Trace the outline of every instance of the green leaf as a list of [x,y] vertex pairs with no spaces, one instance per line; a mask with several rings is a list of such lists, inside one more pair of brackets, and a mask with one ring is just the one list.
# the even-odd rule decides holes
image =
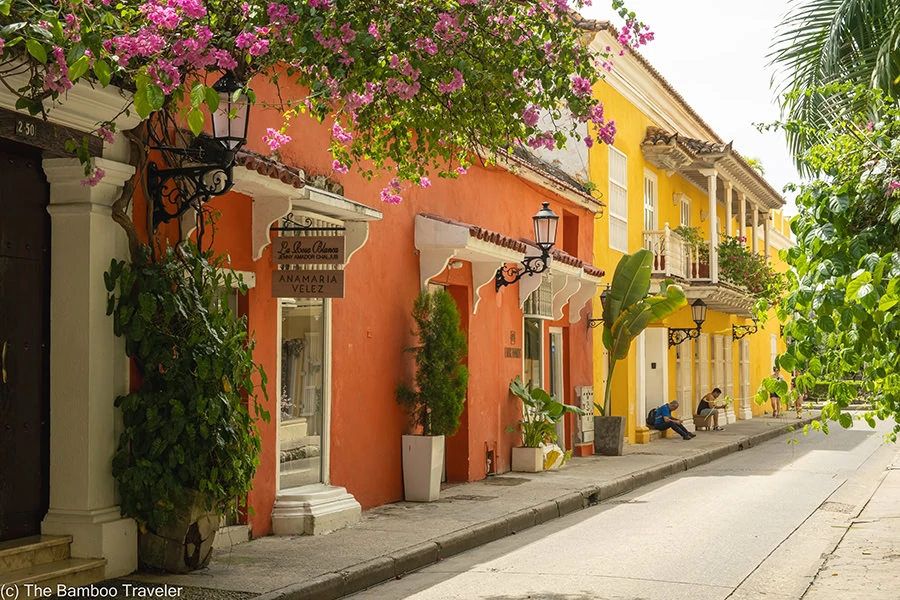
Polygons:
[[160,110],[163,106],[165,101],[165,94],[157,84],[151,83],[146,86],[147,94],[147,100],[152,111]]
[[5,16],[9,16],[10,12],[10,8],[13,0],[0,0],[0,14]]
[[191,131],[196,137],[202,133],[205,119],[204,113],[198,108],[192,108],[188,115],[187,121]]
[[851,415],[845,412],[841,412],[838,419],[840,424],[843,428],[847,429],[851,428],[853,424],[853,420]]
[[220,102],[219,94],[212,87],[208,87],[205,89],[206,103],[208,106],[211,113],[215,113],[218,109]]
[[30,39],[26,41],[26,49],[29,54],[41,63],[46,64],[48,58],[46,50],[42,44],[36,40]]
[[102,86],[105,87],[110,84],[112,73],[110,65],[106,60],[96,60],[93,68],[93,72]]
[[69,68],[69,79],[73,82],[80,78],[87,72],[90,67],[90,59],[87,55],[83,55],[75,61]]
[[140,117],[146,119],[153,111],[147,96],[147,86],[144,87],[138,87],[138,88],[133,97],[133,101],[135,109]]
[[190,94],[191,106],[196,109],[203,103],[206,98],[206,92],[207,88],[203,83],[198,83],[193,86]]
[[848,208],[850,201],[848,194],[839,194],[831,197],[829,201],[829,207],[832,212],[836,214],[844,212]]

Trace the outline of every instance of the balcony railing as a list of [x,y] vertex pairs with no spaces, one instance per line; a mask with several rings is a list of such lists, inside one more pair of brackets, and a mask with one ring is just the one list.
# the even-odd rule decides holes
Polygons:
[[644,231],[644,247],[653,253],[653,261],[651,266],[653,274],[668,277],[675,277],[688,280],[710,280],[709,254],[711,247],[709,241],[705,242],[705,248],[695,247],[685,242],[680,235],[666,225],[663,230],[651,231]]

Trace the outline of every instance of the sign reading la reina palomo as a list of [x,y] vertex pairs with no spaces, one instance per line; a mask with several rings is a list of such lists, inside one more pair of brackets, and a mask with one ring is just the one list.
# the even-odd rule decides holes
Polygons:
[[282,298],[344,298],[344,272],[337,270],[277,270],[273,272],[272,291],[273,297]]
[[345,260],[345,238],[341,236],[300,236],[296,237],[278,236],[273,243],[273,264],[343,264]]

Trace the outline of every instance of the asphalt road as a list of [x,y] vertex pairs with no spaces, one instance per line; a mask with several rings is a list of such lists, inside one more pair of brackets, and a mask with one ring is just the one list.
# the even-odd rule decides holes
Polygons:
[[899,449],[882,441],[890,426],[882,424],[875,432],[859,422],[852,431],[833,426],[831,435],[786,436],[646,487],[632,493],[454,557],[403,578],[352,596],[357,599],[468,600],[626,600],[748,600],[753,599],[796,600],[803,597],[827,555],[839,543],[849,521],[860,513]]

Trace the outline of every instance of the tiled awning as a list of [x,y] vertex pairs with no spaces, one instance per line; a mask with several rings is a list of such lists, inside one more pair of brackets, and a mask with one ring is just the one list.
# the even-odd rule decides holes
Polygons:
[[[539,249],[531,242],[520,240],[477,226],[434,214],[420,214],[416,216],[415,231],[415,244],[420,253],[420,282],[423,289],[432,278],[443,272],[453,259],[471,262],[472,268],[473,312],[477,311],[482,287],[495,281],[497,270],[507,263],[519,263],[524,256],[539,255]],[[564,305],[570,303],[570,322],[577,322],[580,318],[580,309],[594,294],[605,272],[555,248],[551,253],[550,274],[553,278],[553,310],[555,319],[561,318]],[[541,276],[526,275],[519,282],[519,302],[521,307],[529,295],[540,286]]]

